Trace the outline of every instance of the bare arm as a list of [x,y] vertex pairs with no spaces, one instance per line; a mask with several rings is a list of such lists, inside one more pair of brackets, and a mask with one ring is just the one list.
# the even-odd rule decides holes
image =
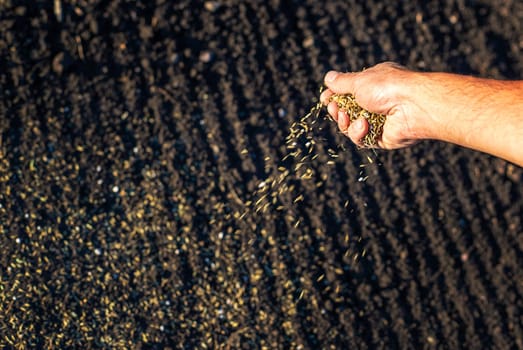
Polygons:
[[444,73],[421,73],[419,93],[417,98],[419,106],[424,106],[425,112],[435,124],[427,128],[428,137],[457,144],[497,156],[523,166],[523,82],[493,80],[476,78]]
[[428,73],[414,72],[392,63],[383,63],[359,73],[331,73],[326,76],[325,82],[328,88],[321,96],[321,101],[328,105],[329,113],[336,119],[341,130],[357,144],[366,133],[369,126],[364,119],[358,120],[351,125],[345,113],[338,110],[335,103],[328,104],[328,98],[334,93],[353,93],[361,106],[373,112],[387,114],[387,120],[379,146],[388,149],[404,147],[423,139],[433,139],[450,142],[497,156],[523,166],[523,81],[504,81],[478,78],[446,73]]

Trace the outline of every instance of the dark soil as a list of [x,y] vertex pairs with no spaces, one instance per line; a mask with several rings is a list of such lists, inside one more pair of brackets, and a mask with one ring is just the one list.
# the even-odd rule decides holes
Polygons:
[[[294,170],[295,160],[282,160],[288,151],[285,139],[293,122],[305,115],[317,100],[321,79],[328,69],[359,70],[385,60],[395,60],[415,69],[450,71],[487,77],[518,79],[523,77],[523,3],[519,1],[315,1],[113,1],[53,1],[44,2],[1,0],[0,5],[0,344],[1,348],[191,348],[256,349],[435,348],[450,349],[523,348],[523,170],[493,157],[443,143],[424,142],[412,148],[374,154],[358,149],[337,133],[333,124],[324,120],[309,181],[290,174],[274,201],[257,212],[246,203],[259,200],[259,184],[278,173],[277,167]],[[347,148],[330,165],[328,150],[342,144]]]

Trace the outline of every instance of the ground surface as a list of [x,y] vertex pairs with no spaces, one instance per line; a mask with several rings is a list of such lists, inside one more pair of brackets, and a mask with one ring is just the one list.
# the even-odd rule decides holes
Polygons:
[[[347,348],[523,348],[523,170],[498,159],[442,143],[426,142],[412,148],[379,154],[380,167],[371,153],[358,150],[337,134],[333,124],[322,120],[314,160],[306,164],[308,179],[294,171],[298,159],[287,159],[289,127],[307,113],[318,97],[318,87],[327,69],[358,70],[384,60],[395,60],[415,69],[444,70],[497,78],[522,78],[523,4],[519,1],[427,1],[413,2],[357,1],[159,1],[63,1],[61,9],[52,7],[52,2],[0,1],[0,5],[0,136],[0,345],[18,348],[246,348],[342,349]],[[290,174],[276,187],[273,180],[285,170]],[[263,184],[273,187],[265,198]],[[306,149],[301,139],[296,147]]]

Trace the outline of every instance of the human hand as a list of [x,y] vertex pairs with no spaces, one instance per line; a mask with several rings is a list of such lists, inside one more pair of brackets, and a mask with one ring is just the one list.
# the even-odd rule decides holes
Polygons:
[[325,84],[327,88],[321,95],[320,100],[327,108],[329,113],[338,124],[340,130],[356,144],[363,147],[361,140],[368,133],[369,125],[366,119],[360,118],[351,124],[346,112],[339,110],[336,102],[328,102],[333,94],[353,94],[358,104],[368,111],[387,115],[387,119],[384,125],[382,137],[378,141],[377,146],[386,149],[394,149],[411,145],[425,137],[426,121],[426,112],[419,108],[412,97],[416,87],[416,73],[394,63],[386,62],[357,73],[341,73],[332,71],[327,73],[325,77]]

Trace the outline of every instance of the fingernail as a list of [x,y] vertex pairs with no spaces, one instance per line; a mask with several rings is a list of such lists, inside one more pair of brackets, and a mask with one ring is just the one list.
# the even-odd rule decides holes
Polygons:
[[[344,124],[344,115],[342,111],[338,111],[336,121],[341,124],[339,124],[340,129],[344,128],[345,130],[346,128],[346,126]],[[344,131],[343,129],[342,131]]]
[[325,81],[328,82],[333,82],[336,78],[338,76],[338,72],[334,71],[330,71],[326,74],[325,79]]
[[356,130],[362,130],[364,128],[364,124],[362,119],[358,119],[354,122],[354,126]]

